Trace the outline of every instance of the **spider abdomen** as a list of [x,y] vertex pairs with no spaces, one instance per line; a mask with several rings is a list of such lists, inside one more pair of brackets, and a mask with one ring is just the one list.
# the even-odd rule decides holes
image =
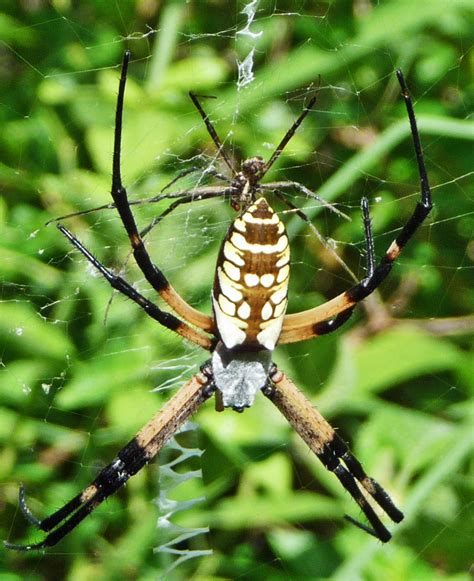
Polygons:
[[279,338],[287,305],[290,252],[284,225],[266,200],[262,196],[243,211],[232,223],[225,238],[218,257],[212,299],[216,325],[221,339],[227,348],[244,347],[273,350]]

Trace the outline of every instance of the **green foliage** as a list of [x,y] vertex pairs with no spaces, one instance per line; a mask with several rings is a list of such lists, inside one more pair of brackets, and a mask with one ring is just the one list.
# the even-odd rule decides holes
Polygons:
[[[48,3],[4,2],[0,16],[0,122],[0,355],[0,468],[1,538],[38,540],[16,510],[19,482],[26,484],[30,506],[37,516],[50,513],[81,490],[168,398],[170,392],[149,393],[154,386],[182,384],[207,357],[146,317],[132,304],[111,292],[47,220],[109,203],[114,114],[120,60],[126,46],[134,53],[126,93],[122,173],[132,200],[151,198],[185,168],[219,166],[215,149],[186,92],[217,97],[202,101],[234,160],[261,154],[267,159],[314,89],[319,102],[272,171],[272,179],[295,179],[351,215],[350,223],[301,198],[296,200],[353,270],[363,277],[363,241],[358,201],[366,194],[371,202],[377,253],[380,257],[417,202],[419,184],[410,131],[393,69],[403,68],[415,103],[435,205],[427,224],[416,235],[375,300],[368,300],[341,332],[313,341],[278,348],[274,357],[346,439],[371,475],[381,482],[407,516],[386,547],[343,521],[344,512],[358,518],[358,508],[263,397],[242,415],[215,412],[211,402],[196,415],[202,459],[190,461],[189,469],[203,468],[203,476],[175,489],[176,499],[205,497],[206,501],[178,514],[181,526],[210,526],[210,533],[188,542],[191,549],[212,547],[214,555],[182,564],[169,579],[430,579],[468,580],[473,530],[472,426],[473,232],[472,124],[469,120],[472,56],[472,2],[461,0],[358,2],[260,1],[251,30],[262,34],[254,38],[236,33],[245,27],[244,3],[127,1],[118,3],[54,1]],[[46,555],[4,553],[0,567],[2,579],[155,579],[166,561],[152,550],[161,543],[156,524],[157,473],[149,466]],[[180,293],[201,311],[210,312],[209,292],[217,250],[233,213],[218,199],[182,207],[165,219],[149,237],[149,251]],[[285,218],[292,245],[291,312],[310,307],[347,289],[352,281],[300,220],[290,214]],[[105,210],[67,219],[67,225],[96,256],[156,300],[128,255],[127,237],[113,210]],[[237,91],[236,58],[241,62],[253,47],[255,81]],[[167,205],[134,206],[139,224],[143,227]],[[211,182],[202,171],[172,186],[182,189]]]

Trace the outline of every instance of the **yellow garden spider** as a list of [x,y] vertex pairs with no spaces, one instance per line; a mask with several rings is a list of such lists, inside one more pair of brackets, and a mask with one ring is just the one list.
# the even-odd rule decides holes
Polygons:
[[390,541],[391,535],[374,511],[367,497],[371,497],[395,523],[401,522],[403,515],[380,485],[366,474],[343,440],[282,371],[272,361],[272,352],[277,344],[295,342],[333,332],[349,319],[357,303],[367,297],[384,281],[404,246],[432,209],[431,195],[412,103],[401,70],[397,72],[410,123],[421,184],[421,198],[409,220],[377,264],[375,258],[368,203],[364,197],[361,204],[366,241],[367,276],[351,288],[326,303],[300,313],[286,315],[290,254],[285,227],[263,195],[267,191],[279,192],[292,189],[317,197],[300,184],[293,182],[260,183],[314,104],[314,97],[286,134],[268,162],[258,156],[244,161],[239,172],[235,170],[215,130],[195,95],[191,96],[223,160],[233,175],[231,179],[215,172],[215,177],[226,182],[226,186],[215,186],[163,196],[177,198],[162,215],[167,214],[179,204],[219,196],[230,199],[232,206],[241,211],[229,228],[219,251],[212,294],[213,316],[202,314],[184,301],[150,258],[143,243],[143,233],[139,233],[121,177],[120,158],[124,96],[130,54],[127,50],[124,56],[117,102],[113,160],[112,198],[130,240],[136,262],[147,280],[177,315],[164,311],[103,265],[60,223],[57,227],[114,288],[135,302],[151,317],[167,328],[212,353],[211,357],[201,368],[138,433],[99,474],[91,484],[61,508],[41,521],[35,518],[26,505],[24,488],[20,487],[19,502],[23,514],[30,523],[49,534],[37,544],[18,545],[6,543],[8,548],[22,551],[47,548],[56,544],[132,476],[152,460],[171,437],[212,394],[216,394],[216,409],[230,408],[240,412],[250,406],[259,390],[272,401],[327,469],[333,472],[362,510],[370,525],[345,517],[355,525],[384,542]]

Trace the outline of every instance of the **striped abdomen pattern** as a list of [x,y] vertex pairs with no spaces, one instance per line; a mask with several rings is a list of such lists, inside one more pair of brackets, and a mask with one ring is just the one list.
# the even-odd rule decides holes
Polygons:
[[288,240],[284,225],[265,199],[261,197],[243,211],[230,226],[220,251],[217,264],[212,299],[215,318],[221,340],[227,348],[274,349],[279,337],[287,305],[290,254]]

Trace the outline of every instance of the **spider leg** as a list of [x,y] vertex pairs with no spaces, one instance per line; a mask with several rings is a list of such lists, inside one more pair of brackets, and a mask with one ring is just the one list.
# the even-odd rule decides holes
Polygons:
[[428,178],[412,103],[403,74],[398,70],[397,75],[402,91],[410,124],[417,162],[420,181],[421,198],[417,203],[415,209],[397,237],[392,242],[382,258],[377,265],[375,260],[368,204],[366,199],[362,199],[362,208],[367,248],[367,276],[360,282],[348,290],[322,305],[299,313],[285,316],[280,342],[285,343],[308,339],[315,336],[318,324],[354,307],[358,303],[376,290],[390,273],[393,265],[407,243],[429,214],[433,206]]
[[279,192],[275,190],[275,195],[288,207],[296,213],[302,220],[306,222],[309,227],[321,244],[330,252],[333,257],[340,265],[353,279],[357,281],[357,278],[349,267],[328,243],[324,237],[303,211],[295,205]]
[[144,228],[140,232],[140,237],[143,238],[163,220],[168,215],[181,205],[194,202],[217,197],[226,197],[231,195],[233,190],[230,188],[219,188],[219,191],[215,192],[213,191],[203,192],[197,195],[193,192],[191,192],[186,196],[181,197],[170,204],[161,214],[156,217]]
[[347,309],[328,321],[319,322],[314,324],[313,329],[315,336],[320,336],[331,333],[335,331],[340,327],[346,323],[352,315],[354,309]]
[[199,100],[197,95],[193,92],[189,92],[189,95],[193,103],[200,114],[205,124],[207,130],[213,141],[216,146],[218,153],[226,164],[234,177],[237,173],[230,160],[216,131],[207,114],[202,107]]
[[231,180],[223,174],[213,169],[212,167],[207,169],[196,166],[185,169],[178,173],[167,185],[162,188],[161,192],[164,192],[181,179],[193,173],[202,172],[203,177],[209,175],[230,184]]
[[366,475],[360,463],[349,451],[347,446],[321,414],[317,411],[286,375],[277,370],[275,366],[270,375],[270,383],[264,394],[274,403],[296,431],[329,471],[333,472],[361,509],[370,523],[370,527],[357,521],[351,517],[347,519],[383,542],[388,542],[391,536],[360,489],[357,481],[394,522],[400,522],[403,518],[403,513],[397,509],[388,495],[380,485]]
[[132,246],[134,256],[137,264],[150,284],[176,313],[202,330],[210,332],[215,328],[213,318],[201,313],[186,303],[170,284],[162,272],[152,261],[146,250],[142,239],[139,234],[137,227],[128,199],[127,191],[122,183],[121,174],[121,146],[124,97],[128,66],[131,54],[129,50],[124,53],[116,109],[113,160],[112,182],[111,195],[127,233]]
[[214,391],[212,374],[208,370],[208,366],[204,365],[201,372],[189,380],[117,455],[115,459],[101,471],[94,481],[79,494],[50,516],[40,521],[33,516],[25,501],[25,491],[23,485],[20,489],[19,504],[22,512],[26,519],[37,528],[49,533],[43,541],[35,544],[20,545],[4,542],[7,548],[20,551],[38,550],[53,546],[72,530],[98,506],[127,482],[129,478],[135,474],[155,457],[164,445]]
[[[144,228],[140,232],[140,236],[142,239],[146,237],[152,229],[153,229],[168,215],[180,205],[193,202],[200,201],[204,199],[210,199],[214,197],[225,196],[232,191],[223,190],[216,192],[212,191],[200,193],[198,199],[195,195],[193,191],[176,200],[160,214],[156,217]],[[129,261],[133,253],[133,249],[127,255],[121,266],[120,271],[122,271]],[[107,303],[106,316],[107,317],[108,310],[112,303],[113,297],[112,295]]]
[[[335,205],[328,202],[298,182],[292,181],[284,181],[280,182],[272,182],[261,184],[259,184],[259,190],[281,190],[294,189],[305,195],[307,198],[314,199],[323,206],[346,220],[351,221],[351,218],[346,214],[339,210]],[[311,223],[309,219],[305,216],[303,219],[309,223]]]
[[146,298],[137,291],[123,278],[114,274],[95,258],[68,229],[58,223],[57,227],[61,232],[105,278],[113,288],[117,290],[135,302],[151,317],[167,328],[196,344],[208,350],[212,349],[213,343],[211,339],[199,333],[172,314],[164,311]]
[[[140,231],[139,235],[143,239],[148,235],[150,231],[156,227],[162,220],[180,205],[217,197],[225,197],[232,194],[232,189],[219,188],[200,190],[198,194],[196,189],[191,192],[183,193],[180,198],[176,199],[172,204],[156,217],[144,228]],[[132,249],[127,255],[120,268],[122,272],[124,268],[128,263],[133,253]],[[107,303],[106,316],[107,317],[108,310],[112,303],[113,297],[112,295]],[[149,200],[149,202],[153,202],[158,201],[156,197]],[[171,195],[164,195],[160,198],[169,197],[171,197]],[[201,315],[197,310],[196,312]]]
[[[341,326],[351,317],[355,307],[355,303],[349,307],[338,312],[333,312],[327,308],[331,306],[331,301],[329,301],[313,309],[294,315],[287,315],[284,320],[283,328],[279,340],[279,344],[294,342],[330,333],[335,331]],[[366,266],[367,276],[369,279],[373,275],[375,268],[375,261],[374,246],[368,202],[367,198],[362,198],[361,205],[366,245]],[[317,308],[320,311],[319,320],[305,325],[303,331],[293,324],[293,320],[300,317],[303,313],[315,312]],[[349,270],[352,276],[352,271]]]
[[349,470],[362,486],[384,510],[389,517],[396,523],[401,522],[404,517],[403,513],[396,507],[386,491],[382,488],[380,484],[366,474],[361,464],[357,459],[350,451],[344,440],[335,432],[332,444],[333,449],[337,457],[343,461]]
[[259,178],[260,180],[267,173],[272,166],[278,159],[282,152],[297,130],[301,124],[304,119],[312,109],[315,104],[317,99],[317,95],[314,95],[310,100],[308,104],[291,126],[275,150],[271,157],[265,165]]
[[[227,189],[221,186],[209,186],[207,187],[201,187],[193,188],[192,191],[187,190],[163,194],[163,193],[145,199],[129,200],[128,202],[130,206],[138,206],[151,204],[160,202],[165,199],[171,199],[184,198],[189,196],[193,196],[195,201],[209,197],[224,196],[233,193]],[[116,204],[112,202],[84,210],[74,212],[50,219],[44,224],[47,226],[52,223],[57,222],[74,217],[82,216],[103,210],[116,209]],[[228,181],[226,177],[216,172],[216,174],[212,174],[214,177]],[[177,180],[175,180],[163,188],[162,192]]]
[[[142,205],[160,202],[165,199],[176,199],[173,203],[157,217],[153,219],[151,223],[140,231],[140,236],[142,239],[167,215],[176,208],[179,204],[184,203],[200,201],[204,199],[210,199],[216,197],[225,197],[232,194],[231,188],[224,188],[220,186],[208,186],[210,187],[197,188],[190,191],[175,192],[171,193],[157,195],[147,199],[130,201],[130,205]],[[97,211],[105,209],[115,209],[117,205],[112,203],[78,212],[72,213],[50,220],[45,224],[48,225],[53,222],[57,224],[60,220],[85,215]],[[195,310],[188,305],[194,312],[199,321],[204,316],[204,326],[203,330],[207,330],[209,326],[206,316]],[[133,253],[133,248],[124,261],[120,270],[124,268]],[[112,302],[113,296],[108,301],[107,312]]]
[[41,521],[35,517],[29,508],[26,503],[26,497],[25,499],[26,491],[24,485],[20,484],[18,501],[19,507],[25,519],[36,528],[41,528]]

